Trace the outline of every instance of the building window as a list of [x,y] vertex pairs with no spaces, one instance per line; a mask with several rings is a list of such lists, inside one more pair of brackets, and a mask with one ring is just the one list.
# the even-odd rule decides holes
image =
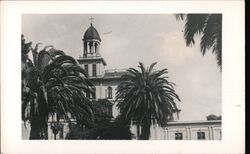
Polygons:
[[183,134],[181,133],[175,133],[175,140],[183,140]]
[[94,87],[91,89],[93,90],[92,97],[94,99],[96,99],[96,88]]
[[112,87],[108,87],[108,98],[110,98],[111,100],[112,96]]
[[86,97],[89,98],[90,98],[90,91],[88,90],[86,90]]
[[89,75],[88,70],[88,65],[84,65],[84,69],[87,75]]
[[197,132],[197,139],[200,140],[205,140],[205,132]]
[[113,105],[109,105],[108,108],[108,115],[112,117],[113,113],[112,114],[112,109]]
[[93,64],[93,76],[96,76],[96,64]]

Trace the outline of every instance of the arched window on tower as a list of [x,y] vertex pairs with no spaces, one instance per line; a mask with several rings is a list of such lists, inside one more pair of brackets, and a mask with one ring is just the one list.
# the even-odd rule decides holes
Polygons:
[[92,55],[94,47],[94,43],[92,42],[90,42],[90,52]]
[[84,42],[84,50],[83,48],[84,52],[84,56],[88,55],[87,54],[87,44],[88,43]]
[[97,55],[98,51],[98,43],[95,43],[95,52]]
[[112,87],[108,87],[108,98],[111,99],[112,97]]

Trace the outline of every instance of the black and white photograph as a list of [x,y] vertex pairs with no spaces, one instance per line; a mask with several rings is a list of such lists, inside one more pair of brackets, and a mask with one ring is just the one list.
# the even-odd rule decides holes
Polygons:
[[48,14],[43,15],[25,14],[22,17],[22,33],[21,37],[22,47],[22,139],[81,140],[221,140],[222,136],[221,96],[222,48],[222,14],[126,14],[122,15],[116,14],[107,15],[101,14],[82,14],[78,15],[62,14],[58,15]]
[[1,27],[1,61],[1,153],[6,154],[81,154],[85,153],[92,154],[142,154],[215,153],[245,153],[245,25],[244,1],[185,1],[105,1],[51,1],[0,1]]

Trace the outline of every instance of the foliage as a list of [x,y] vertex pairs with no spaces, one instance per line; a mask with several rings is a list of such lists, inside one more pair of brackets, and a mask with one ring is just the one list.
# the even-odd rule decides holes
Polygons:
[[111,140],[131,140],[133,136],[133,135],[130,130],[130,126],[126,124],[125,124],[117,119],[115,121],[111,122],[107,125],[101,129],[100,129],[98,138],[100,139]]
[[141,125],[142,129],[140,139],[149,139],[150,133],[150,126],[157,123],[161,126],[165,126],[169,118],[173,113],[177,111],[177,107],[175,103],[175,99],[180,100],[174,89],[174,83],[168,81],[166,76],[162,76],[167,73],[167,69],[157,71],[152,68],[157,64],[155,63],[151,64],[149,68],[146,69],[142,63],[139,63],[140,70],[136,70],[135,68],[128,68],[128,74],[123,75],[122,78],[124,80],[117,88],[116,99],[118,102],[117,106],[120,110],[120,115],[122,119],[124,119],[127,124],[130,124],[130,122]]
[[101,125],[105,125],[103,124],[107,123],[113,118],[112,113],[112,107],[113,105],[109,100],[105,99],[100,99],[96,101],[93,101],[93,108],[94,118],[94,122],[95,124],[100,126]]
[[[71,118],[76,119],[78,123],[85,124],[91,123],[93,120],[92,104],[89,99],[85,97],[85,92],[88,91],[92,92],[91,89],[92,85],[83,69],[78,65],[74,58],[68,56],[62,51],[54,49],[53,46],[47,46],[39,52],[37,52],[39,43],[35,47],[35,49],[31,48],[32,42],[26,43],[22,34],[22,120],[25,121],[29,120],[31,123],[31,128],[30,139],[47,139],[47,127],[48,119],[50,115],[56,120],[63,119],[69,122]],[[28,54],[31,49],[33,56],[33,61],[29,58]]]
[[217,116],[213,114],[211,114],[206,117],[208,121],[209,120],[221,120],[221,116]]
[[195,44],[194,37],[196,35],[201,35],[201,41],[200,45],[201,47],[201,51],[203,55],[211,48],[213,53],[215,53],[217,59],[217,63],[220,68],[222,68],[222,59],[221,61],[222,55],[222,15],[220,14],[177,14],[176,17],[179,20],[185,20],[185,25],[184,36],[186,41],[186,45],[189,46]]
[[122,122],[124,121],[119,117],[117,117],[117,118],[113,120],[112,113],[112,108],[113,104],[106,99],[100,99],[96,101],[93,101],[93,110],[95,117],[94,124],[90,127],[86,127],[84,131],[83,132],[83,139],[90,139],[109,140],[113,140],[117,139],[122,140],[128,140],[132,139],[132,134],[130,130],[130,126]]
[[117,118],[113,121],[106,121],[104,125],[104,123],[100,125],[96,125],[93,128],[85,130],[84,133],[85,138],[83,139],[90,139],[107,140],[131,140],[133,136],[133,135],[130,130],[130,126],[128,124],[122,123],[124,122],[117,119],[119,118]]
[[84,132],[83,132],[81,127],[78,127],[80,126],[72,123],[70,123],[69,126],[69,131],[66,136],[65,139],[68,140],[79,140],[84,139]]

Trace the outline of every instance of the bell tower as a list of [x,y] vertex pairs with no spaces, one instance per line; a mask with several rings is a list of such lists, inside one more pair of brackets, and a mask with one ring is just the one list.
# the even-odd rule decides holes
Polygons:
[[85,33],[83,37],[83,55],[84,57],[89,56],[93,56],[100,55],[99,52],[99,48],[101,40],[101,39],[98,32],[97,31],[94,27],[92,21],[93,23],[93,19],[91,16],[90,19],[91,21],[90,26]]
[[94,27],[92,22],[93,20],[92,16],[90,19],[91,21],[90,26],[85,32],[82,39],[83,43],[83,55],[79,57],[78,61],[82,66],[88,74],[89,77],[93,77],[93,78],[102,76],[104,72],[103,71],[106,64],[105,60],[102,58],[100,53],[99,50],[101,42],[101,39],[99,34],[95,27]]

